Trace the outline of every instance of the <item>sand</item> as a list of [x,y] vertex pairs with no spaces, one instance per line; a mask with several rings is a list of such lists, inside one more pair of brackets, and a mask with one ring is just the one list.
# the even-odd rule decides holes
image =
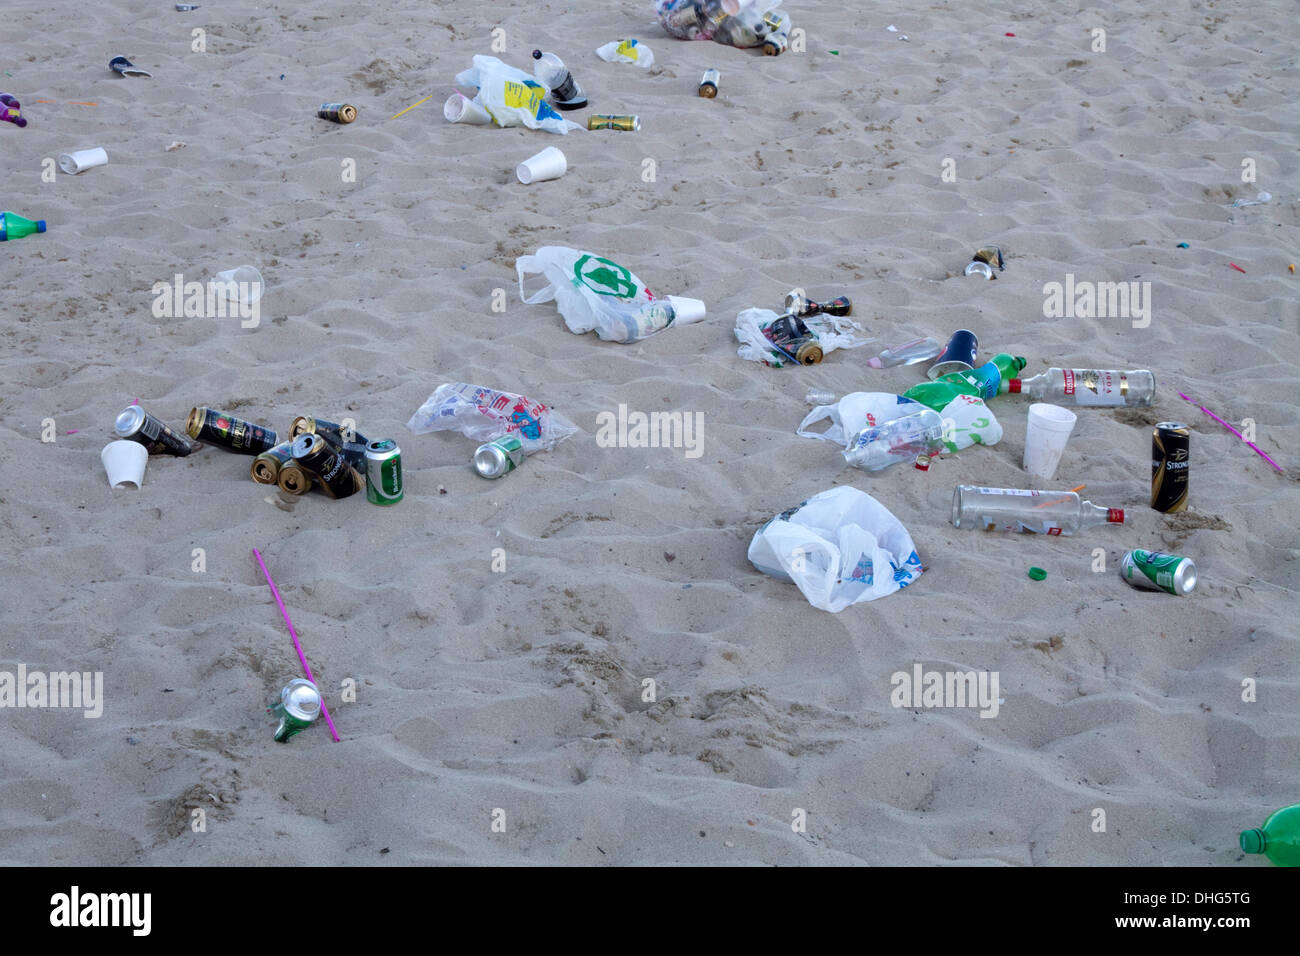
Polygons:
[[[0,862],[111,865],[692,864],[1265,865],[1237,849],[1237,833],[1297,798],[1296,592],[1300,585],[1297,275],[1296,36],[1290,2],[1018,4],[1016,14],[949,2],[897,7],[788,0],[807,49],[776,57],[665,37],[643,3],[213,3],[186,14],[159,0],[77,4],[52,23],[47,2],[10,0],[1,86],[21,99],[29,127],[0,124],[4,208],[49,222],[49,232],[4,246],[0,670],[103,672],[104,710],[0,709]],[[1082,410],[1053,485],[1127,512],[1127,523],[1054,539],[958,532],[947,520],[955,484],[1034,487],[1021,467],[1027,400],[995,398],[1002,443],[872,475],[844,468],[834,447],[795,436],[807,388],[900,392],[923,378],[918,367],[873,372],[864,360],[888,344],[963,327],[1030,365],[1154,369],[1159,391],[1150,409]],[[248,479],[248,459],[210,446],[186,459],[152,458],[142,490],[110,491],[98,459],[117,412],[133,400],[177,428],[193,405],[215,406],[284,431],[296,415],[355,419],[361,432],[401,443],[407,497],[393,509],[313,494],[288,504]],[[928,571],[906,591],[831,616],[748,565],[745,549],[764,520],[840,483],[869,491],[907,526]],[[709,319],[627,347],[569,333],[553,307],[520,304],[513,261],[548,244],[608,255],[661,292],[705,299]],[[591,98],[590,112],[639,114],[641,132],[550,133],[446,124],[440,103],[500,25],[507,63],[527,67],[533,46],[560,53]],[[475,381],[548,401],[584,430],[496,483],[471,472],[469,438],[406,431],[411,414],[441,381]],[[731,325],[744,307],[778,308],[791,287],[851,298],[872,346],[830,355],[820,367],[775,370],[737,359]],[[230,318],[155,318],[153,283],[205,279],[248,261],[268,282],[257,328]],[[323,723],[280,745],[264,707],[301,666],[250,549],[266,555],[343,739],[333,744]],[[892,707],[890,675],[916,665],[1000,674],[1000,712]],[[704,413],[703,451],[598,447],[597,417],[618,409]],[[1151,320],[1044,317],[1044,284],[1075,280],[1150,282]],[[1191,510],[1171,517],[1148,508],[1150,424],[1171,418],[1192,425]],[[1132,547],[1169,548],[1196,560],[1201,582],[1188,598],[1129,589],[1114,570]],[[90,145],[107,149],[109,165],[45,183],[41,160]],[[514,165],[550,144],[569,157],[563,180],[520,186]],[[599,61],[595,47],[627,35],[652,46],[651,71]],[[1284,475],[1180,398],[1181,390],[1255,435]],[[997,282],[961,277],[972,250],[993,242],[1008,256]],[[314,116],[322,101],[352,102],[361,115],[347,127]],[[105,66],[120,53],[154,77],[118,79]],[[694,95],[706,67],[722,72],[716,101]],[[1270,204],[1231,209],[1266,189]]]

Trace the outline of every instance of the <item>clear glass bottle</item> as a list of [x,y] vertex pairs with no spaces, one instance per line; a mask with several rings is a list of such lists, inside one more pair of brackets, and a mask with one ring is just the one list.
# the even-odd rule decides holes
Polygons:
[[868,360],[867,365],[876,369],[911,365],[930,360],[939,356],[943,351],[943,345],[933,338],[927,337],[917,339],[883,350],[879,355]]
[[1042,374],[1026,379],[1010,379],[1004,383],[1003,392],[1024,394],[1041,401],[1070,401],[1079,406],[1149,406],[1154,399],[1155,385],[1153,373],[1148,370],[1131,370],[1065,369],[1052,367]]
[[1054,535],[1071,535],[1084,528],[1108,524],[1123,524],[1124,510],[1093,505],[1090,501],[1082,501],[1076,492],[991,488],[963,485],[956,488],[953,497],[951,521],[954,527],[961,529],[1036,533]]
[[912,462],[922,455],[933,455],[943,450],[943,420],[935,410],[924,407],[907,415],[861,430],[843,453],[846,463],[868,471],[878,471],[898,462]]

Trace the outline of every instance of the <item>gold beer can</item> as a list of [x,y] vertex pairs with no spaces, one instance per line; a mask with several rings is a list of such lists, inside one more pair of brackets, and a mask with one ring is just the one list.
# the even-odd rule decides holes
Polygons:
[[342,124],[352,123],[357,117],[357,108],[345,103],[324,103],[318,110],[318,117]]
[[587,130],[612,129],[626,131],[639,131],[640,127],[639,116],[630,115],[593,114],[589,119]]

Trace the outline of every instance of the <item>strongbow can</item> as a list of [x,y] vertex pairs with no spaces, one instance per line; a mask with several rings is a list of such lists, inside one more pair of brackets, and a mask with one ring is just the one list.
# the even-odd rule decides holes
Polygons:
[[345,498],[363,489],[364,481],[360,475],[332,445],[321,436],[312,434],[304,434],[295,439],[292,448],[293,459],[306,473],[317,480],[326,494],[334,498]]
[[279,718],[279,724],[275,732],[274,739],[278,742],[286,742],[289,738],[310,726],[319,716],[321,709],[321,694],[313,682],[304,678],[292,679],[282,690],[279,699],[267,707],[268,712]]
[[150,415],[137,405],[132,405],[123,410],[117,417],[115,423],[115,432],[121,438],[138,442],[148,448],[150,453],[165,453],[180,457],[187,456],[193,452],[193,447],[187,439],[173,431],[157,419]]
[[640,127],[639,117],[635,115],[624,115],[594,114],[588,119],[588,130],[609,129],[628,131],[639,131]]
[[390,505],[400,502],[404,497],[400,449],[393,439],[384,439],[367,443],[365,455],[365,469],[367,493],[367,500],[373,504]]
[[253,461],[250,467],[250,473],[253,480],[261,484],[277,484],[282,468],[292,462],[292,440],[285,440],[258,455]]
[[718,91],[718,84],[720,80],[720,72],[716,69],[709,69],[704,74],[698,89],[698,96],[708,98],[716,98]]
[[327,103],[321,105],[318,111],[318,117],[330,120],[337,123],[344,124],[352,123],[357,118],[357,111],[355,107],[344,103]]
[[290,437],[295,438],[303,434],[318,434],[336,447],[351,466],[362,472],[365,468],[365,452],[368,441],[364,435],[356,431],[350,419],[341,424],[305,416],[299,416],[291,422]]
[[479,475],[486,478],[497,478],[513,470],[521,464],[525,456],[521,440],[517,436],[509,435],[480,446],[474,454],[473,465]]
[[1152,444],[1152,478],[1151,507],[1159,512],[1168,513],[1186,510],[1188,494],[1189,443],[1190,429],[1185,423],[1163,422],[1154,426]]
[[1136,588],[1158,590],[1180,596],[1188,594],[1196,587],[1197,575],[1195,566],[1191,559],[1171,554],[1137,549],[1126,552],[1121,559],[1120,575],[1127,583]]
[[192,409],[187,420],[186,430],[190,437],[242,453],[257,455],[267,451],[280,442],[275,431],[235,417],[221,411],[205,407],[197,407]]

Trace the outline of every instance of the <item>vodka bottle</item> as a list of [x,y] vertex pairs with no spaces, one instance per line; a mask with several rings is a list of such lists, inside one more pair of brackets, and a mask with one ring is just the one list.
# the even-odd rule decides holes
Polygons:
[[1123,524],[1124,510],[1093,505],[1090,501],[1082,501],[1077,493],[1061,491],[1043,491],[991,488],[963,485],[956,488],[953,499],[951,520],[954,527],[964,529],[1028,532],[1055,535],[1071,535],[1084,528],[1108,524]]
[[1011,379],[1006,381],[1004,391],[1011,393],[1021,393],[1042,401],[1070,401],[1079,406],[1149,406],[1154,399],[1155,385],[1153,373],[1148,370],[1131,370],[1063,369],[1054,367],[1041,374],[1028,379]]

